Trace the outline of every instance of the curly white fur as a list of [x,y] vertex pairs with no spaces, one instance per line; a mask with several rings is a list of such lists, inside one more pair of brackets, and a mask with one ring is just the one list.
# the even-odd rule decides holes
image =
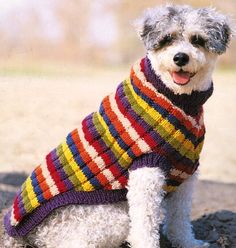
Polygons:
[[192,196],[194,185],[197,177],[195,173],[194,175],[189,178],[179,186],[177,190],[172,194],[166,198],[164,202],[165,208],[166,214],[165,212],[165,217],[164,232],[174,247],[190,248],[208,247],[208,243],[195,239],[190,221],[191,210]]
[[130,230],[128,240],[132,246],[130,247],[141,248],[145,247],[148,248],[159,247],[159,226],[161,222],[161,208],[160,208],[164,192],[162,189],[164,182],[165,177],[162,171],[158,168],[143,168],[130,172],[129,179],[128,189],[128,194],[127,196],[129,204]]
[[[115,204],[90,206],[84,205],[71,205],[56,210],[37,227],[23,239],[15,239],[4,236],[4,248],[22,248],[27,242],[42,248],[117,248],[128,238],[133,248],[159,248],[159,226],[161,222],[161,203],[163,199],[163,192],[162,188],[165,178],[161,170],[157,168],[143,168],[130,172],[128,186],[128,201]],[[231,27],[226,17],[212,9],[207,8],[195,10],[187,6],[167,6],[150,10],[139,20],[137,29],[146,47],[153,68],[161,77],[164,83],[177,94],[189,94],[194,90],[202,91],[209,87],[217,56],[225,51],[232,32]],[[206,247],[207,243],[195,239],[191,227],[190,221],[191,199],[194,176],[181,185],[178,190],[165,200],[166,214],[164,231],[175,247],[189,248]],[[185,53],[189,56],[189,62],[181,68],[192,73],[196,73],[187,85],[176,85],[170,76],[169,71],[178,71],[177,65],[173,61],[174,55],[180,52]],[[176,39],[172,44],[157,50],[152,47],[158,47],[163,36],[174,32]],[[206,40],[205,47],[195,47],[190,43],[191,35],[195,34],[203,36]]]
[[[90,206],[74,205],[61,208],[56,210],[41,224],[28,235],[25,240],[28,240],[30,244],[42,248],[104,248],[119,247],[124,240],[126,240],[129,229],[129,223],[127,203],[125,202],[115,204]],[[19,248],[23,244],[22,240],[17,240],[7,237],[5,243],[5,247],[14,248]]]
[[[194,90],[200,91],[208,89],[211,83],[211,78],[218,55],[224,53],[228,45],[231,38],[234,34],[234,29],[229,18],[212,8],[192,8],[186,5],[182,6],[168,4],[168,5],[152,9],[145,11],[143,16],[137,20],[134,24],[138,33],[146,48],[153,68],[157,74],[161,77],[162,81],[177,94],[190,94]],[[178,71],[181,69],[195,75],[191,79],[189,83],[185,85],[178,85],[173,82],[170,72]],[[173,60],[174,56],[180,52],[189,55],[189,63],[183,66],[177,66]],[[201,46],[195,45],[190,40],[194,35],[202,37],[205,43]],[[175,38],[166,45],[162,44],[163,38],[168,35]]]
[[173,193],[163,201],[163,192],[162,188],[165,178],[163,172],[158,168],[143,168],[130,172],[128,190],[128,202],[123,202],[115,204],[90,206],[73,205],[61,208],[55,211],[41,224],[36,228],[24,239],[15,239],[5,236],[5,248],[20,248],[27,243],[42,248],[118,248],[124,240],[128,240],[131,244],[133,248],[155,248],[159,247],[159,226],[162,221],[162,207],[165,206],[165,219],[164,232],[175,247],[188,248],[198,248],[207,247],[208,244],[195,239],[190,222],[191,203],[193,187],[196,176],[193,176],[188,179]]
[[[174,46],[167,47],[159,52],[148,51],[148,56],[151,62],[153,68],[156,74],[160,76],[163,82],[177,94],[191,94],[193,90],[198,91],[202,91],[206,90],[210,87],[212,80],[212,73],[215,67],[217,56],[216,54],[209,53],[203,50],[197,49],[192,46],[186,41],[182,41]],[[178,66],[174,63],[173,58],[178,52],[182,52],[188,54],[190,58],[190,60],[188,64],[182,67],[182,69],[191,73],[196,73],[195,75],[187,85],[178,85],[174,83],[169,71],[177,71],[179,70]]]

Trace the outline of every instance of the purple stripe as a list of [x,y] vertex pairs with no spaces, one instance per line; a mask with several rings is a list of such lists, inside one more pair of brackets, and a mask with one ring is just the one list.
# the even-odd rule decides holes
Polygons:
[[150,168],[155,167],[161,168],[166,174],[169,173],[170,169],[172,168],[172,164],[166,159],[166,157],[156,153],[152,152],[153,153],[142,155],[139,159],[135,160],[133,164],[131,165],[130,170],[134,170],[146,167]]
[[[20,213],[20,216],[24,216],[26,214],[26,210],[25,209],[23,200],[21,194],[21,190],[19,190],[16,194],[16,196],[18,200],[17,199],[18,203],[18,209]],[[15,203],[15,200],[14,201]]]
[[152,66],[150,61],[147,56],[145,59],[144,57],[144,69],[143,71],[147,80],[163,95],[169,99],[174,105],[179,107],[181,109],[188,115],[196,116],[200,113],[202,106],[212,94],[213,92],[213,85],[212,81],[211,84],[210,88],[204,91],[192,91],[191,95],[187,94],[176,94],[162,82],[159,76],[155,72],[152,68]]
[[121,190],[98,190],[90,192],[69,191],[56,196],[43,204],[42,206],[36,209],[31,213],[24,218],[19,225],[15,226],[16,227],[11,226],[10,219],[10,212],[4,216],[4,225],[7,232],[10,236],[14,237],[18,237],[27,235],[30,231],[43,221],[52,211],[60,207],[65,206],[71,204],[86,204],[90,205],[105,204],[115,203],[121,201],[125,201],[126,199],[127,190],[125,188]]
[[[126,112],[122,114],[126,115],[124,116],[129,116],[133,119],[128,118],[132,122],[134,122],[132,119],[136,120],[133,125],[134,129],[137,124],[137,123],[141,124],[144,129],[145,127],[146,132],[155,140],[158,146],[157,149],[161,146],[162,149],[165,150],[168,155],[168,157],[174,157],[174,160],[178,161],[182,160],[180,161],[187,166],[194,166],[194,164],[191,160],[186,157],[182,155],[175,149],[165,140],[160,136],[160,134],[153,130],[153,127],[151,126],[141,118],[139,116],[132,108],[130,103],[128,99],[125,94],[123,85],[120,85],[117,91],[117,96],[121,101],[123,106],[125,106]],[[167,116],[163,116],[164,119]]]
[[[113,164],[115,165],[118,170],[119,170],[121,175],[125,172],[125,169],[118,163],[118,159],[121,157],[117,158],[116,157],[110,148],[111,147],[107,147],[106,143],[104,142],[102,138],[96,140],[99,144],[100,145],[93,148],[95,148],[99,155],[104,154],[106,153],[108,156],[111,162],[112,163],[106,163],[106,168],[107,168]],[[88,129],[85,129],[89,132],[92,130],[93,134],[96,138],[97,136],[101,137],[101,135],[100,135],[95,127],[93,127],[93,131],[92,128],[92,124],[91,119],[87,119],[84,123],[85,127]],[[88,128],[86,127],[90,126],[90,128]],[[91,145],[93,145],[92,143]]]
[[[54,159],[53,163],[60,177],[61,181],[63,181],[67,188],[68,189],[72,189],[74,187],[70,180],[68,178],[69,174],[68,176],[65,171],[64,171],[62,166],[63,166],[60,161],[59,158],[55,160]],[[56,155],[57,155],[55,150],[54,149],[51,153],[51,158],[56,157]]]

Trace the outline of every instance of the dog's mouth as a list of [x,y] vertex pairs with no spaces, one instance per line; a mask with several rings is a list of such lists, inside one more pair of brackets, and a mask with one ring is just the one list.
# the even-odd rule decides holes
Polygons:
[[195,74],[196,73],[191,73],[183,70],[181,69],[180,71],[176,72],[170,72],[170,74],[174,82],[179,85],[185,85],[189,83],[191,79]]

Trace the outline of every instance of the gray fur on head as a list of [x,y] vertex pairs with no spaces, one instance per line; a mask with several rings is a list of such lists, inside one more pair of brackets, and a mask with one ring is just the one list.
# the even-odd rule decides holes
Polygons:
[[214,9],[212,8],[194,8],[184,5],[183,6],[177,5],[167,5],[165,6],[149,9],[145,12],[143,17],[135,21],[136,28],[141,39],[144,43],[147,50],[160,50],[165,42],[172,43],[177,40],[182,39],[192,39],[201,36],[201,46],[210,52],[218,54],[221,54],[225,52],[233,32],[228,18]]

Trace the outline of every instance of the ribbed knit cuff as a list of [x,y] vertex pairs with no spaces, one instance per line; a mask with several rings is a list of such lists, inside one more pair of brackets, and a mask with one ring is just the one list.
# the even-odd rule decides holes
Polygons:
[[145,167],[157,167],[161,169],[166,172],[167,172],[171,169],[171,165],[165,157],[157,153],[153,152],[152,153],[146,154],[136,159],[133,163],[130,168],[130,170],[134,170]]
[[9,236],[16,237],[25,236],[33,229],[38,225],[55,209],[71,204],[84,204],[89,205],[104,204],[115,203],[121,201],[125,201],[126,199],[127,189],[121,189],[119,190],[98,190],[87,192],[75,191],[73,190],[65,192],[55,196],[28,215],[24,217],[20,224],[16,226],[12,226],[10,222],[11,212],[8,212],[4,217],[4,225],[7,232]]

